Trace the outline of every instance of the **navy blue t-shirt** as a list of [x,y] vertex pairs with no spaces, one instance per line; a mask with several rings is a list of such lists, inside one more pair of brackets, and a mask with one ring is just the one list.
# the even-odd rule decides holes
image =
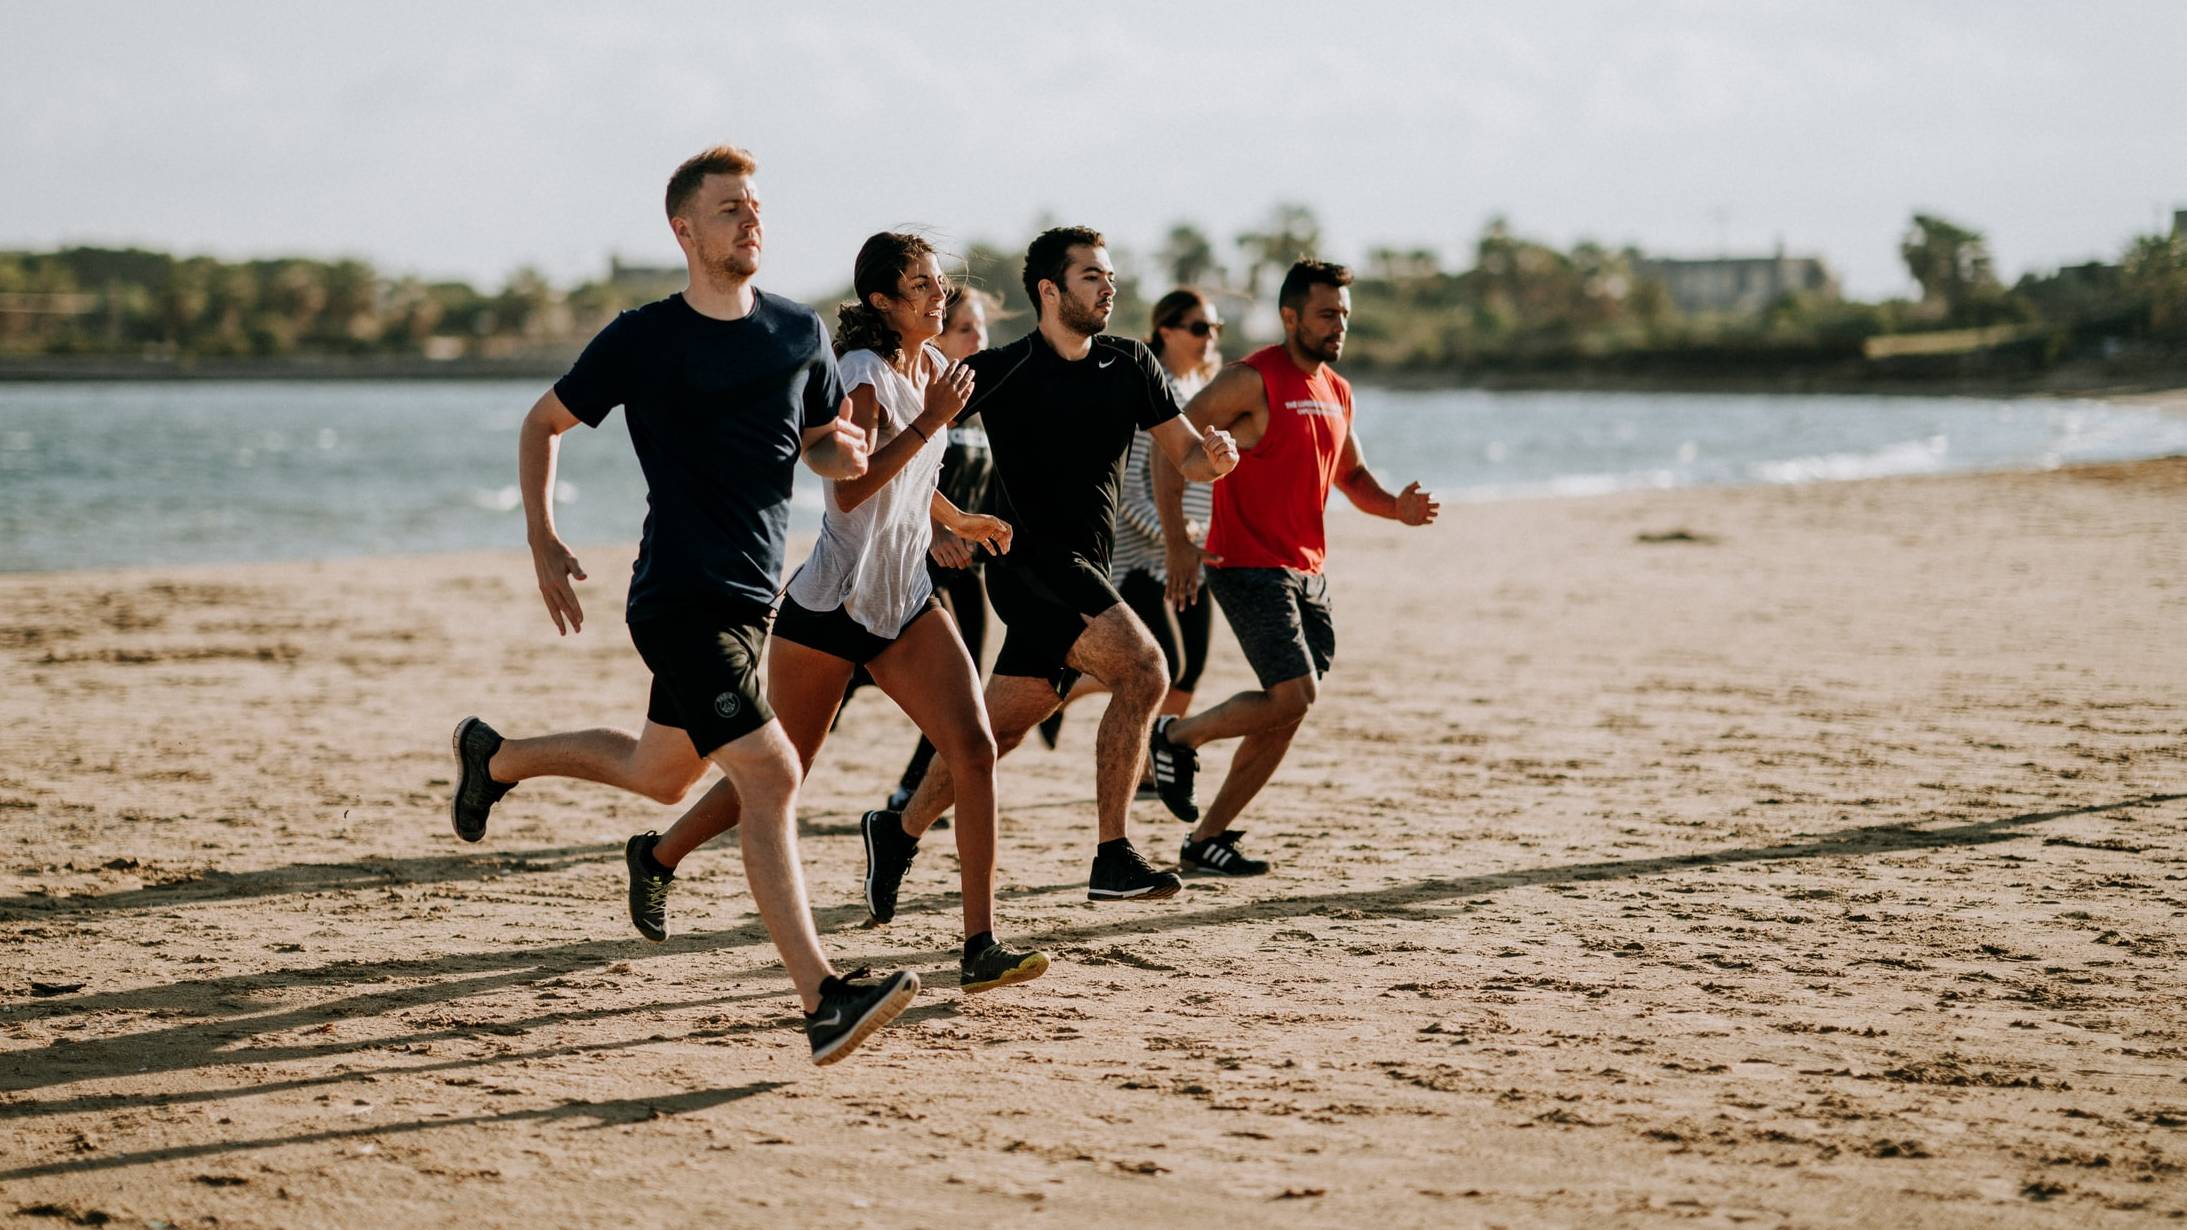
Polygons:
[[817,314],[802,304],[755,290],[751,314],[725,322],[701,315],[678,294],[622,313],[591,341],[554,391],[578,419],[596,428],[617,405],[624,405],[631,438],[648,484],[648,509],[628,600],[628,618],[647,618],[694,599],[728,596],[772,606],[779,590],[793,481],[804,431],[836,418],[845,394],[823,324]]

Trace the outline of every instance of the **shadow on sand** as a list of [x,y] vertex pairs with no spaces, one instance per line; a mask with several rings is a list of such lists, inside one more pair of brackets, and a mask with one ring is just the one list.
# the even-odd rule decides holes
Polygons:
[[[227,1065],[320,1059],[420,1043],[521,1035],[536,1029],[635,1013],[686,1010],[788,996],[780,989],[700,999],[549,1012],[514,1019],[446,1020],[409,1034],[353,1041],[328,1038],[235,1049],[236,1041],[431,1005],[546,980],[631,958],[635,942],[619,939],[485,953],[359,961],[65,998],[11,1007],[0,1021],[22,1021],[109,1010],[149,1011],[209,1018],[116,1037],[53,1044],[7,1055],[0,1090],[18,1092],[77,1082]],[[1771,861],[1857,857],[1991,844],[2028,836],[2029,827],[2057,819],[2123,811],[2187,799],[2187,794],[2159,794],[2104,804],[2029,813],[1932,829],[1909,823],[1857,827],[1800,841],[1654,858],[1589,862],[1455,878],[1434,878],[1376,889],[1269,897],[1211,909],[1161,914],[1137,912],[1094,924],[1054,928],[1036,937],[1045,944],[1175,931],[1342,907],[1391,918],[1443,918],[1443,903],[1533,886],[1641,878],[1697,868]],[[765,1082],[733,1089],[463,1118],[437,1119],[265,1140],[212,1143],[0,1170],[0,1180],[92,1170],[296,1143],[468,1124],[590,1117],[605,1123],[720,1104],[774,1088]],[[213,1100],[352,1081],[374,1069],[356,1068],[323,1076],[177,1094],[114,1094],[0,1104],[0,1120]],[[420,985],[371,991],[260,1015],[248,999],[253,991],[304,986],[346,986],[400,977],[421,980]],[[457,1069],[644,1045],[648,1040],[513,1050],[431,1064],[388,1063],[381,1071],[406,1073]],[[739,927],[675,938],[667,951],[695,954],[764,944],[766,933],[756,920]],[[691,1031],[687,1039],[795,1028],[788,1013],[777,1017]],[[551,859],[595,856],[602,846],[507,855],[502,862],[546,867]],[[816,910],[822,927],[839,927],[864,916],[863,905]],[[907,1021],[955,1013],[953,1000],[916,1007]],[[1078,890],[1076,883],[1020,891],[1019,896]],[[954,899],[938,895],[921,904],[939,906]],[[930,961],[933,953],[901,954]]]

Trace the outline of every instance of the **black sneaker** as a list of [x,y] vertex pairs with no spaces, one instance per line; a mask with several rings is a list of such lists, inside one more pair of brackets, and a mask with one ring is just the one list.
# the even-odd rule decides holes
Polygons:
[[1150,758],[1154,780],[1159,797],[1172,814],[1182,821],[1197,821],[1200,813],[1194,795],[1198,758],[1195,750],[1173,743],[1167,738],[1166,731],[1176,719],[1173,715],[1157,718],[1150,734]]
[[1152,780],[1143,780],[1138,786],[1134,795],[1134,802],[1154,802],[1160,800],[1159,790]]
[[1197,841],[1188,837],[1183,843],[1180,854],[1180,869],[1189,872],[1203,872],[1228,876],[1254,876],[1267,874],[1272,864],[1247,857],[1235,848],[1242,831],[1230,830],[1204,841]]
[[479,717],[471,716],[460,721],[452,735],[452,747],[459,766],[454,792],[451,815],[455,833],[465,842],[478,842],[484,835],[490,810],[516,784],[499,782],[490,776],[487,766],[505,740]]
[[626,864],[629,875],[628,897],[631,921],[640,934],[650,941],[661,942],[667,938],[666,919],[666,901],[674,878],[672,872],[650,870],[649,866],[658,866],[648,857],[659,840],[659,833],[650,830],[630,838],[626,845]]
[[865,895],[870,914],[876,922],[887,923],[893,918],[902,881],[918,852],[918,841],[903,832],[900,814],[886,809],[865,812],[860,820],[866,855]]
[[815,1065],[828,1065],[851,1053],[862,1041],[897,1017],[910,1003],[921,986],[917,975],[909,971],[900,971],[873,982],[863,981],[871,972],[862,967],[843,977],[829,976],[820,986],[821,1003],[816,1011],[804,1017]]
[[1038,724],[1038,734],[1047,749],[1054,750],[1058,744],[1064,719],[1064,711],[1060,708]]
[[1156,870],[1126,841],[1114,846],[1105,844],[1097,849],[1089,881],[1088,896],[1090,900],[1157,900],[1175,895],[1182,887],[1182,880],[1176,873]]
[[972,994],[1029,981],[1042,975],[1049,968],[1050,958],[1042,951],[1014,951],[994,942],[975,957],[960,959],[960,984],[964,993]]

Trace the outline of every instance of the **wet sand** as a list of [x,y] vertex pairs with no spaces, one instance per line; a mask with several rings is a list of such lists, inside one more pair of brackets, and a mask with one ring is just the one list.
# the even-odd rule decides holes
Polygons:
[[[624,919],[621,840],[674,810],[582,782],[530,782],[505,800],[482,846],[449,834],[447,729],[474,710],[513,733],[638,722],[646,681],[617,619],[617,582],[588,585],[589,630],[558,641],[518,553],[298,565],[0,577],[0,1213],[26,1225],[427,1226],[1175,1224],[1240,1217],[1271,1225],[2130,1226],[2187,1215],[2187,459],[2054,472],[1456,506],[1425,532],[1333,514],[1339,662],[1287,765],[1241,826],[1279,871],[1136,907],[1086,902],[1094,706],[1074,710],[1057,753],[1030,746],[1003,762],[1003,931],[1057,956],[1047,979],[967,1000],[954,989],[955,876],[945,834],[915,870],[896,924],[863,929],[855,816],[888,789],[913,736],[885,699],[859,695],[805,794],[804,854],[826,940],[843,963],[915,967],[930,987],[904,1019],[837,1068],[814,1070],[731,848],[700,853],[678,884],[670,943],[643,943]],[[1203,696],[1244,685],[1243,662],[1222,632]],[[1173,853],[1182,826],[1141,804],[1141,848]],[[620,577],[627,552],[583,552],[595,578]]]

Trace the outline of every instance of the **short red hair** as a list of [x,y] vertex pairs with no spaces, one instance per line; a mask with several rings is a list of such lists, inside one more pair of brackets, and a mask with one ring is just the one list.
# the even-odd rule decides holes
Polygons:
[[700,152],[678,166],[668,182],[665,197],[666,212],[672,220],[688,207],[707,175],[718,174],[749,176],[756,172],[756,161],[748,151],[740,147],[722,144]]

